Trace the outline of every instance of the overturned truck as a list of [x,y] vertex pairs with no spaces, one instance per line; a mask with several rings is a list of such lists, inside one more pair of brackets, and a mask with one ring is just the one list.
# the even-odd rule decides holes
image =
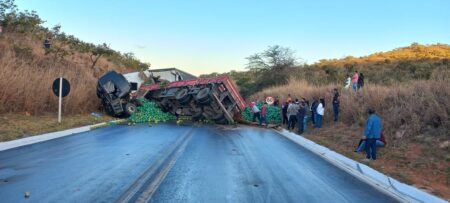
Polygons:
[[220,124],[233,123],[235,115],[240,115],[240,113],[246,106],[244,101],[236,87],[228,76],[222,76],[211,78],[199,78],[175,81],[167,83],[145,84],[141,84],[137,92],[132,93],[133,82],[125,80],[128,85],[124,83],[124,77],[117,76],[121,74],[114,71],[110,71],[99,78],[99,82],[97,88],[97,94],[102,100],[102,104],[109,114],[116,116],[127,116],[131,113],[127,107],[134,106],[139,99],[144,98],[157,103],[162,110],[178,116],[190,117],[195,121],[203,119],[208,119]]
[[245,103],[238,91],[236,87],[228,76],[218,76],[220,77],[208,78],[202,78],[187,80],[175,81],[163,86],[161,84],[143,85],[139,88],[138,95],[152,101],[157,102],[163,111],[182,116],[190,116],[195,121],[205,118],[220,124],[230,123],[234,123],[234,116],[239,114],[245,107]]

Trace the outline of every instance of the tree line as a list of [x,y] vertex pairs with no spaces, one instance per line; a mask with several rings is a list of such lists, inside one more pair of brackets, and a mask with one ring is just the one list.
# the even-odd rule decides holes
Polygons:
[[45,21],[40,18],[36,11],[20,11],[16,5],[14,0],[0,0],[0,24],[4,33],[13,33],[30,35],[34,38],[42,40],[46,39],[51,40],[51,47],[45,53],[54,56],[55,60],[62,59],[77,52],[79,53],[88,54],[91,61],[91,65],[90,68],[94,69],[98,61],[101,57],[105,57],[110,61],[117,65],[137,70],[142,70],[147,69],[149,65],[148,63],[144,63],[137,59],[132,52],[124,53],[111,49],[107,43],[96,44],[85,42],[72,35],[61,32],[61,25],[56,25],[50,29],[45,27],[42,25]]

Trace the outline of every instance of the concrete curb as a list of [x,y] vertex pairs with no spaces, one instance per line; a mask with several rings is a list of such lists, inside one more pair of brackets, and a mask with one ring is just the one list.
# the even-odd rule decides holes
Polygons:
[[379,190],[403,202],[416,202],[439,203],[446,203],[447,201],[417,188],[403,183],[391,177],[385,175],[368,166],[348,158],[338,153],[296,134],[283,129],[281,132],[274,130],[292,141],[302,146],[325,159],[332,164],[347,172],[361,180],[373,186]]
[[10,141],[2,142],[0,142],[0,152],[6,150],[24,146],[33,144],[50,140],[75,134],[89,131],[95,129],[108,126],[110,124],[116,124],[124,121],[124,119],[119,119],[121,120],[117,120],[90,125],[85,126],[76,128],[69,129],[61,131],[54,132],[38,135],[28,137]]

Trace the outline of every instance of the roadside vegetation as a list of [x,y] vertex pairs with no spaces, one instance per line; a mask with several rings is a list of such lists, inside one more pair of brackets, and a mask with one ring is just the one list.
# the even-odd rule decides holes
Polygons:
[[[51,90],[52,81],[61,75],[71,82],[71,92],[64,100],[64,114],[78,114],[89,113],[98,109],[99,103],[95,91],[96,83],[99,76],[108,70],[114,69],[123,73],[145,69],[149,66],[137,60],[132,53],[122,53],[111,49],[107,43],[97,45],[83,41],[61,31],[61,25],[56,25],[50,29],[43,26],[44,20],[40,18],[35,11],[19,11],[13,0],[0,1],[0,24],[3,28],[0,34],[0,113],[17,112],[27,112],[34,116],[46,112],[56,112],[58,101]],[[47,38],[51,44],[49,48],[44,48],[44,42]]]
[[24,113],[6,113],[4,114],[0,114],[0,142],[23,138],[35,135],[63,130],[71,128],[79,127],[98,123],[105,122],[112,120],[113,118],[106,116],[102,116],[98,117],[87,114],[79,114],[71,115],[63,117],[62,123],[60,125],[57,121],[57,115],[48,113],[37,115],[32,116],[28,114]]

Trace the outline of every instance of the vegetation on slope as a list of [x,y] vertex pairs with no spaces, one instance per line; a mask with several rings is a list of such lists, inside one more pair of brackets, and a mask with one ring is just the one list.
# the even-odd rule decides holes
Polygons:
[[[243,96],[247,97],[268,87],[286,84],[291,77],[316,85],[339,84],[343,85],[347,77],[357,70],[365,75],[366,83],[389,85],[417,80],[441,80],[450,77],[448,73],[450,66],[450,46],[445,44],[423,45],[413,43],[411,46],[395,49],[391,51],[375,53],[368,56],[358,57],[346,57],[342,59],[321,60],[320,62],[311,65],[305,64],[299,64],[296,58],[288,48],[284,48],[277,46],[272,46],[261,53],[248,57],[248,71],[233,71],[223,74],[230,74],[239,86]],[[218,73],[203,75],[200,77],[207,77],[221,75]],[[290,63],[282,63],[287,61]]]
[[[98,108],[99,104],[95,91],[96,82],[98,77],[108,70],[114,69],[124,73],[148,68],[147,64],[143,63],[136,59],[132,53],[122,53],[110,49],[106,43],[98,45],[81,41],[77,38],[60,31],[61,26],[57,25],[50,29],[42,26],[43,21],[35,11],[19,11],[13,0],[0,1],[0,24],[3,28],[0,34],[0,113],[11,112],[28,112],[34,114],[56,111],[57,107],[57,99],[51,91],[51,85],[54,79],[61,75],[71,82],[71,92],[64,100],[64,112],[72,114],[84,113],[94,111]],[[43,42],[47,37],[51,43],[50,48],[44,48]]]

